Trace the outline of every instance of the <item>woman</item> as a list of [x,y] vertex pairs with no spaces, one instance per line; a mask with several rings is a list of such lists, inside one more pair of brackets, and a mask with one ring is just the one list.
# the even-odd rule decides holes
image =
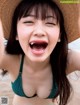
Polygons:
[[[10,31],[9,29],[7,35],[5,27],[6,28],[8,29],[8,23],[7,26],[4,23],[5,20],[3,18],[4,15],[1,14],[1,17],[3,26],[4,36],[9,35],[7,44],[4,51],[1,51],[1,57],[2,55],[0,66],[5,72],[6,69],[9,73],[11,77],[11,81],[12,88],[15,94],[13,101],[13,105],[53,105],[52,99],[56,98],[59,94],[60,98],[60,102],[59,105],[65,105],[67,102],[70,95],[71,87],[66,75],[76,70],[80,70],[80,62],[79,64],[80,58],[80,51],[79,53],[68,49],[68,41],[67,36],[64,25],[64,19],[61,11],[55,3],[51,0],[43,0],[45,1],[40,0],[34,1],[36,0],[17,0],[15,4],[15,0],[12,6],[13,18],[11,15],[11,22],[9,18],[11,25]],[[4,0],[0,2],[5,3],[1,5],[3,7],[5,5],[9,7],[10,4],[11,6],[11,0]],[[15,10],[13,10],[14,7]]]

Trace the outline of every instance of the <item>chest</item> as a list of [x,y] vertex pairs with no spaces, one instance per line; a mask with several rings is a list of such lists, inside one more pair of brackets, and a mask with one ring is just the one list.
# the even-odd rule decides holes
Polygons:
[[26,73],[23,71],[22,76],[22,83],[23,89],[25,94],[30,97],[34,95],[34,94],[38,94],[36,95],[42,98],[47,98],[50,94],[52,87],[53,84],[51,83],[53,82],[52,78],[52,74],[49,70],[49,72],[45,72],[33,73],[32,74]]
[[[21,75],[19,75],[20,73],[19,66],[19,62],[16,67],[15,65],[13,68],[11,68],[13,72],[9,73],[11,74],[11,78],[13,82],[13,88],[14,92],[21,96],[22,96],[22,94],[27,96],[30,97],[34,96],[36,93],[36,97],[37,96],[41,98],[46,98],[50,95],[53,83],[53,79],[51,78],[53,78],[51,68],[49,67],[44,70],[42,70],[39,72],[28,72],[26,71],[31,69],[27,67],[29,66],[25,67],[27,66],[23,66],[22,70]],[[19,93],[18,91],[19,89]],[[16,69],[13,69],[14,68]]]

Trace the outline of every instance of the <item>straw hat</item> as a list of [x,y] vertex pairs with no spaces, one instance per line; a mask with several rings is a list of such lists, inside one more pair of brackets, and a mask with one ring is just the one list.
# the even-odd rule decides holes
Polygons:
[[[69,42],[74,41],[72,40],[76,40],[75,39],[80,37],[79,34],[80,36],[80,23],[79,25],[80,17],[80,4],[64,4],[60,3],[60,0],[54,0],[60,8],[62,10],[65,22],[65,26],[68,36]],[[11,21],[11,18],[13,14],[15,8],[21,0],[0,0],[0,17],[2,21],[4,33],[5,38],[8,39],[10,30],[11,23],[10,25]]]

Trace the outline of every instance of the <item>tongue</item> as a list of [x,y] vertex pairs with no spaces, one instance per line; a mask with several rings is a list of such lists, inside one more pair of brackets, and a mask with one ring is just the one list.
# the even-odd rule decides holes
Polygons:
[[31,49],[32,53],[38,55],[39,55],[43,54],[45,50],[42,48],[35,48]]

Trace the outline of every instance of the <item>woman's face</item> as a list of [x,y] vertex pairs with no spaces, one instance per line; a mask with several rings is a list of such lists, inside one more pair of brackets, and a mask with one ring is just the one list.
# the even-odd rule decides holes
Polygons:
[[[19,21],[18,19],[17,26],[17,34],[18,34],[16,38],[16,40],[19,40],[19,42],[25,54],[29,59],[30,60],[36,62],[38,62],[45,61],[45,60],[50,58],[50,55],[55,47],[59,39],[60,29],[59,24],[57,22],[56,16],[53,16],[52,12],[48,12],[46,17],[45,19],[41,19],[41,16],[39,16],[37,19],[33,10],[28,16],[24,17],[22,17]],[[40,15],[40,13],[38,14]]]

